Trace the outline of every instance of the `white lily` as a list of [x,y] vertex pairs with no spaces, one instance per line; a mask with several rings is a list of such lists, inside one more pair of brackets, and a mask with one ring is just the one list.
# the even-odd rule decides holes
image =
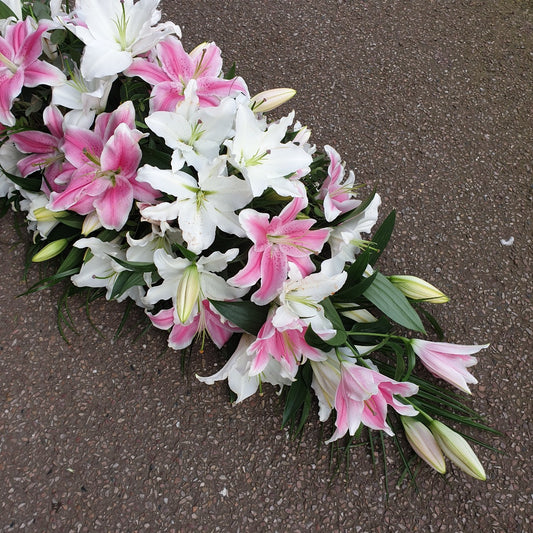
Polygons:
[[101,78],[119,73],[123,71],[130,66],[134,57],[149,51],[165,36],[173,33],[181,36],[180,28],[170,22],[158,24],[162,14],[157,8],[160,0],[140,0],[136,3],[132,0],[78,0],[76,4],[76,13],[83,25],[67,26],[86,44],[81,63],[81,72],[86,79]]
[[70,71],[70,79],[63,84],[52,89],[52,104],[65,107],[72,110],[66,114],[65,119],[69,120],[70,123],[75,122],[81,127],[90,128],[94,120],[95,115],[105,110],[108,98],[112,85],[116,78],[116,75],[88,80],[84,78],[75,64]]
[[174,202],[165,202],[142,209],[141,214],[148,219],[168,221],[178,219],[178,223],[189,250],[198,254],[211,245],[215,238],[216,229],[220,228],[224,232],[244,237],[245,233],[240,224],[235,211],[242,208],[250,202],[252,195],[246,182],[234,176],[227,176],[225,158],[217,158],[211,166],[204,166],[198,173],[198,182],[189,174],[179,171],[175,172],[146,165],[139,170],[136,180],[148,183],[154,188],[177,197]]
[[174,150],[172,157],[172,170],[179,171],[185,163],[199,170],[218,156],[221,143],[232,135],[236,107],[235,100],[231,98],[224,98],[218,106],[199,108],[196,92],[197,82],[193,78],[185,90],[185,101],[178,105],[175,112],[165,111],[156,111],[146,118],[146,123],[151,130],[165,140],[165,144]]
[[144,302],[150,305],[163,300],[172,299],[174,310],[178,308],[180,296],[180,285],[185,274],[190,271],[191,266],[196,267],[198,278],[198,291],[196,296],[197,304],[205,299],[222,300],[231,300],[241,297],[247,291],[229,286],[226,281],[215,273],[224,270],[229,262],[236,258],[239,252],[238,248],[233,248],[224,253],[215,252],[206,257],[202,256],[195,262],[168,254],[163,249],[159,249],[154,252],[153,261],[163,281],[160,285],[151,287],[147,292]]
[[301,321],[311,326],[315,333],[325,339],[331,338],[337,333],[331,322],[324,314],[324,309],[320,302],[340,289],[346,281],[347,273],[343,270],[344,264],[334,258],[322,262],[322,271],[303,277],[298,269],[291,263],[289,273],[289,279],[284,283],[282,291],[279,297],[280,305],[273,318],[272,322],[275,327],[281,330],[285,328],[298,328]]
[[294,112],[283,118],[279,122],[271,124],[267,128],[264,120],[258,118],[249,107],[241,104],[237,109],[234,139],[224,142],[228,149],[228,159],[231,165],[240,170],[249,184],[254,196],[258,198],[269,186],[282,196],[301,197],[305,196],[305,189],[297,179],[291,179],[287,177],[296,173],[300,176],[308,172],[313,158],[301,147],[291,142],[282,143],[288,127],[293,123]]
[[[92,251],[92,256],[88,261],[84,262],[79,273],[70,277],[73,284],[79,287],[85,287],[106,288],[106,298],[110,300],[114,285],[120,272],[126,270],[113,259],[115,257],[122,260],[126,260],[126,254],[121,245],[121,238],[119,237],[110,242],[104,242],[97,238],[94,237],[90,238],[83,238],[75,242],[74,246],[81,249],[88,248]],[[133,286],[116,299],[120,302],[129,297],[133,299],[139,307],[145,307],[142,298],[144,294],[144,289],[140,286]]]

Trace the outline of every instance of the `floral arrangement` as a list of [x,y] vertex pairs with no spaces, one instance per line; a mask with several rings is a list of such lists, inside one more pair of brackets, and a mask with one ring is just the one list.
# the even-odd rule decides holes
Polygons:
[[[265,114],[293,97],[290,89],[272,89],[251,97],[244,81],[232,69],[223,76],[221,50],[213,43],[202,43],[189,53],[184,50],[178,25],[159,22],[158,0],[78,0],[73,7],[56,0],[21,4],[18,0],[2,0],[0,7],[0,192],[4,208],[23,212],[33,236],[32,261],[58,260],[57,269],[29,290],[46,288],[64,280],[111,300],[136,302],[155,327],[169,332],[168,345],[179,351],[210,338],[217,347],[230,346],[232,354],[219,372],[197,378],[207,384],[226,379],[239,403],[269,383],[284,390],[283,423],[300,432],[317,397],[320,422],[335,412],[335,428],[327,443],[348,435],[349,443],[360,437],[364,427],[390,435],[402,430],[414,451],[438,472],[446,472],[445,457],[474,478],[485,479],[484,469],[464,437],[436,418],[490,430],[453,392],[413,373],[421,367],[466,393],[476,381],[468,369],[477,362],[473,354],[488,346],[445,344],[438,323],[422,305],[444,303],[449,299],[435,287],[414,276],[382,274],[375,266],[392,233],[395,213],[391,213],[371,236],[381,201],[376,191],[361,199],[353,171],[347,172],[339,154],[329,145],[322,152],[310,143],[310,131],[295,120],[293,112],[273,122]],[[405,331],[424,336],[425,324],[435,329],[439,342],[404,336]],[[407,470],[411,462],[401,453]]]

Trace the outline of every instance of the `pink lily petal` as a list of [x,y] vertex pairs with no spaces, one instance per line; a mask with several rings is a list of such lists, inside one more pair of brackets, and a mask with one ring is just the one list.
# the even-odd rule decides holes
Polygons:
[[24,76],[22,70],[18,70],[13,74],[6,72],[0,72],[0,122],[7,126],[14,126],[16,121],[14,116],[11,112],[11,108],[15,97],[19,95],[22,89],[24,80]]
[[200,106],[217,106],[222,98],[230,96],[234,96],[240,93],[247,94],[247,89],[246,85],[239,82],[237,78],[229,80],[211,77],[197,79],[197,93]]
[[173,37],[168,37],[159,43],[157,49],[160,61],[164,70],[168,75],[170,79],[177,80],[188,80],[194,76],[194,64],[190,57],[184,50],[180,41]]
[[165,309],[161,311],[154,315],[147,313],[153,325],[159,329],[166,330],[170,329],[174,324],[174,312],[173,307],[169,309]]
[[173,327],[169,337],[168,343],[171,348],[178,350],[186,348],[191,344],[198,331],[198,326],[200,315],[197,314],[191,323],[186,325],[179,323],[175,324]]
[[108,187],[104,194],[94,201],[94,206],[97,212],[99,218],[103,226],[107,229],[114,229],[118,230],[122,228],[127,221],[133,202],[133,193],[131,185],[126,179],[117,179],[115,185]]
[[229,283],[238,287],[251,287],[261,278],[261,266],[262,254],[255,252],[253,246],[249,251],[247,265],[233,277],[228,280]]
[[143,58],[135,58],[129,68],[125,72],[126,75],[132,77],[137,76],[153,86],[169,80],[168,76],[159,65]]
[[46,85],[55,86],[62,84],[66,79],[64,74],[56,67],[43,61],[35,61],[27,66],[24,71],[24,85],[30,87],[35,87],[42,84]]
[[74,126],[66,126],[65,131],[63,149],[66,159],[77,168],[87,164],[90,160],[86,154],[91,154],[93,158],[99,159],[103,149],[103,138],[94,132],[86,129]]
[[50,105],[45,108],[43,115],[43,119],[48,129],[52,135],[59,139],[63,137],[64,133],[63,128],[63,115],[55,105]]
[[58,145],[59,139],[58,139],[52,135],[38,131],[24,131],[19,133],[13,134],[10,138],[16,145],[19,151],[24,153],[35,154],[33,153],[44,154],[53,153]]
[[71,209],[80,214],[87,214],[94,210],[93,203],[95,193],[102,193],[108,185],[102,180],[94,180],[92,173],[78,173],[70,182],[65,190],[59,193],[53,192],[50,197],[50,209],[57,211],[62,210]]
[[287,256],[282,251],[275,247],[272,247],[269,253],[264,253],[262,258],[261,267],[261,287],[252,295],[251,300],[258,305],[263,305],[273,300],[280,292],[284,282],[287,278],[288,266]]
[[103,171],[110,170],[120,169],[121,176],[128,178],[135,176],[142,156],[141,150],[138,144],[139,136],[135,131],[130,129],[126,123],[120,123],[110,138],[105,145],[101,153],[100,164]]
[[152,112],[161,111],[175,111],[177,104],[185,99],[180,90],[178,84],[172,81],[165,81],[155,86],[152,91],[150,97],[150,109]]
[[222,69],[222,60],[220,48],[213,43],[210,43],[205,46],[200,46],[194,49],[189,55],[189,56],[194,63],[196,67],[195,77],[217,77],[220,73]]

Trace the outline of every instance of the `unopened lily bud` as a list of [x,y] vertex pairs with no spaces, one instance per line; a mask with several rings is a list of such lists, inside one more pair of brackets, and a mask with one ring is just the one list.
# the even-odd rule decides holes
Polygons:
[[296,93],[295,89],[285,88],[277,88],[264,91],[252,97],[250,105],[252,110],[257,113],[270,111],[280,106],[292,98]]
[[439,421],[433,420],[430,425],[430,429],[440,447],[446,456],[458,467],[470,476],[480,480],[486,480],[486,475],[484,469],[476,455],[465,439],[460,435]]
[[58,255],[67,247],[68,243],[68,239],[61,239],[51,242],[44,247],[36,254],[32,258],[32,262],[41,262],[49,260]]
[[433,303],[445,303],[449,301],[449,298],[438,289],[424,280],[414,276],[402,275],[395,275],[393,276],[389,276],[389,281],[395,285],[405,296],[414,300],[424,300]]
[[100,220],[96,211],[92,211],[92,212],[86,215],[82,225],[81,234],[86,236],[98,229],[102,228],[102,224]]
[[[365,309],[349,309],[344,311],[342,310],[340,311],[342,315],[356,322],[361,323],[369,323],[376,322],[377,318],[371,313]],[[339,306],[341,310],[343,306]]]
[[179,318],[182,323],[185,323],[191,314],[196,304],[197,304],[200,292],[200,281],[198,271],[196,265],[193,264],[186,268],[180,281],[177,292],[176,310]]
[[39,222],[51,222],[69,215],[67,211],[52,211],[44,207],[40,207],[33,210],[33,215],[35,220]]
[[410,417],[402,416],[401,419],[405,432],[407,440],[415,452],[428,464],[437,471],[443,475],[446,471],[446,467],[443,454],[435,438],[426,425],[414,418]]
[[303,126],[302,128],[298,130],[296,135],[293,141],[296,144],[302,145],[308,142],[310,138],[311,134],[311,130],[306,126]]

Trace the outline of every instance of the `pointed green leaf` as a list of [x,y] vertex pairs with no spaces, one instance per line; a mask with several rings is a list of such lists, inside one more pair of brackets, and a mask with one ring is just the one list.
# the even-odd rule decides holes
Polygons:
[[392,320],[400,325],[412,330],[425,333],[423,325],[420,318],[402,292],[398,289],[384,276],[378,272],[372,284],[368,287],[364,293],[365,297]]
[[259,331],[265,322],[268,316],[269,306],[259,306],[249,301],[220,301],[210,300],[211,304],[215,307],[220,314],[234,324],[250,334],[257,335]]
[[392,234],[395,223],[396,213],[393,209],[375,233],[372,239],[375,249],[370,251],[369,264],[373,266],[376,262],[386,247]]

